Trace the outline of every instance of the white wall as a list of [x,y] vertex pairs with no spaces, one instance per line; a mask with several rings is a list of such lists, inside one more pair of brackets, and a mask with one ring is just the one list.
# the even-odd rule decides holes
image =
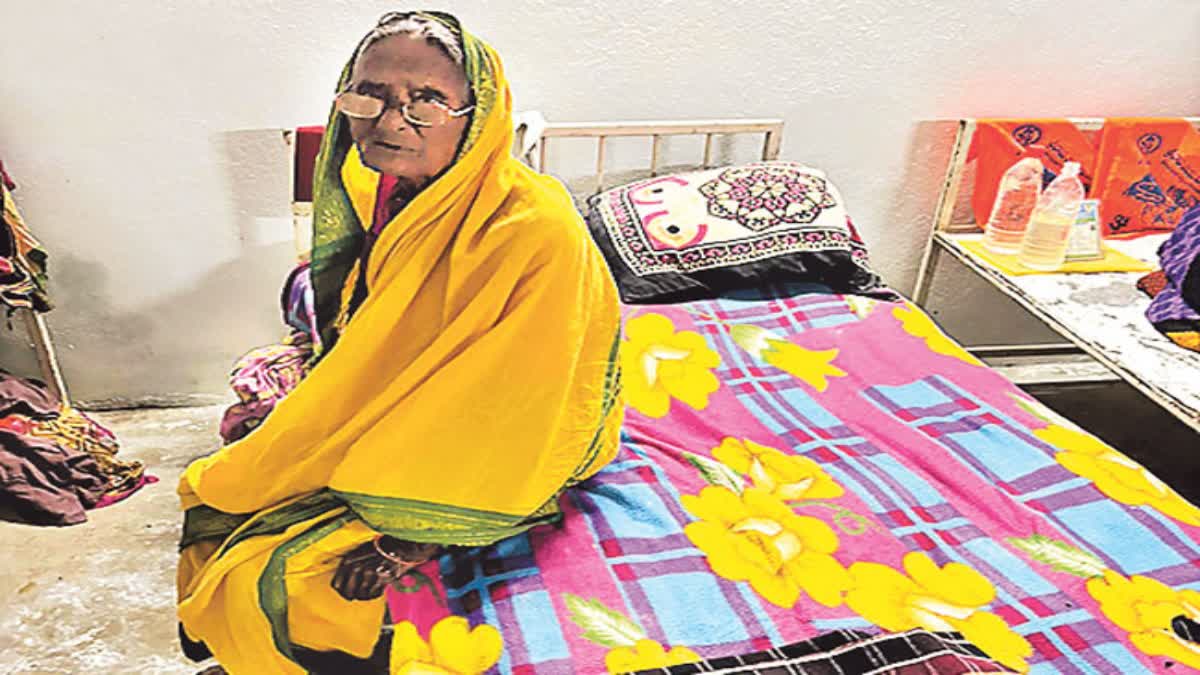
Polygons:
[[[223,392],[226,369],[239,352],[280,336],[275,297],[290,260],[286,153],[276,129],[322,121],[337,73],[356,41],[382,11],[403,7],[394,2],[361,0],[221,1],[144,0],[62,1],[5,0],[0,48],[0,154],[19,183],[18,202],[52,254],[53,291],[61,307],[50,317],[75,396],[83,399],[169,397]],[[504,56],[521,109],[537,108],[557,121],[782,115],[787,123],[782,155],[824,168],[840,187],[886,278],[904,290],[912,281],[950,139],[943,129],[918,124],[923,120],[972,116],[1195,114],[1200,108],[1200,4],[1194,0],[820,1],[712,0],[580,3],[528,0],[524,2],[441,2]],[[968,340],[1000,338],[1005,331],[1038,340],[1038,328],[959,273],[940,278],[954,292],[935,299],[947,324]],[[8,342],[0,363],[25,364],[25,354]]]

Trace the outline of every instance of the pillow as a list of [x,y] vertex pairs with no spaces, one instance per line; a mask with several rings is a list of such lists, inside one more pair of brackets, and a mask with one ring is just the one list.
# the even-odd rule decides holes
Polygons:
[[592,235],[605,256],[625,302],[662,304],[717,297],[729,292],[774,283],[816,282],[838,293],[871,293],[883,291],[880,279],[869,267],[866,248],[849,220],[838,191],[820,171],[791,162],[764,162],[660,177],[628,184],[596,195],[589,200],[588,224]]

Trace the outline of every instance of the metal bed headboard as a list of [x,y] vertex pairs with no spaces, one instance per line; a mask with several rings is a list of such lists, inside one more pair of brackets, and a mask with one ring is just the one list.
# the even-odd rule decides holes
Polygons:
[[782,119],[750,119],[551,123],[536,113],[525,113],[517,122],[516,152],[521,159],[538,171],[545,171],[549,138],[595,138],[597,142],[595,177],[598,191],[603,189],[606,166],[606,140],[615,137],[645,137],[651,139],[649,170],[651,176],[657,175],[662,157],[662,138],[669,136],[705,136],[702,168],[712,167],[714,137],[741,134],[763,134],[761,159],[765,161],[778,159],[784,124]]

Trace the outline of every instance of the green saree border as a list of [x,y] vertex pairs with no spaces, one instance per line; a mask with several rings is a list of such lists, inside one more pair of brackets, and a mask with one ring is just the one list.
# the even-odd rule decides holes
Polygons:
[[271,555],[258,583],[259,599],[260,606],[271,627],[273,642],[279,653],[299,665],[294,656],[288,623],[288,600],[286,584],[286,566],[291,557],[336,531],[354,518],[352,514],[343,514],[322,524],[316,524],[277,548]]
[[207,506],[198,506],[186,511],[184,529],[180,544],[180,550],[203,539],[219,538],[224,540],[216,555],[221,557],[239,543],[258,536],[278,535],[298,523],[315,518],[340,508],[348,508],[374,530],[396,538],[425,543],[466,546],[484,546],[523,532],[537,525],[557,520],[561,515],[558,503],[559,491],[533,513],[520,516],[401,498],[385,497],[324,489],[305,498],[258,516],[225,513]]
[[600,418],[595,432],[583,458],[568,482],[568,486],[577,484],[580,476],[588,473],[599,452],[599,448],[607,423],[621,392],[621,373],[619,355],[621,336],[621,329],[618,325],[610,351],[608,364],[605,375]]
[[279,534],[295,524],[318,516],[345,505],[327,490],[322,490],[285,506],[261,514],[234,514],[223,512],[207,505],[196,506],[185,511],[183,531],[179,546],[180,550],[205,539],[221,539],[223,542],[218,553],[218,558],[235,545],[251,537]]
[[281,534],[297,523],[312,519],[343,506],[342,502],[327,490],[323,490],[281,508],[270,511],[255,519],[253,523],[234,533],[224,542],[218,554],[218,558],[239,543],[255,536],[265,536]]
[[253,516],[246,514],[230,514],[205,505],[200,505],[186,510],[184,514],[184,521],[179,546],[180,551],[200,541],[208,539],[218,539],[225,540]]
[[414,542],[464,546],[485,546],[521,533],[540,524],[556,521],[562,516],[558,504],[559,491],[532,514],[519,516],[400,498],[375,496],[334,490],[335,494],[343,501],[371,528],[389,536]]
[[[329,490],[315,495],[312,503],[305,505],[299,502],[279,510],[291,512],[274,520],[271,527],[280,527],[289,520],[293,524],[322,513],[318,508],[322,504],[345,505],[351,512],[339,514],[324,522],[316,523],[277,548],[272,553],[258,581],[259,605],[271,628],[273,643],[281,655],[296,663],[288,625],[288,605],[285,568],[291,558],[356,519],[361,519],[378,532],[401,539],[458,546],[485,546],[521,533],[540,524],[556,521],[561,518],[557,493],[530,516],[523,517],[405,499],[381,497]],[[237,542],[268,532],[268,525],[253,526],[237,533]],[[236,543],[226,541],[222,553]],[[436,523],[439,529],[429,528]]]

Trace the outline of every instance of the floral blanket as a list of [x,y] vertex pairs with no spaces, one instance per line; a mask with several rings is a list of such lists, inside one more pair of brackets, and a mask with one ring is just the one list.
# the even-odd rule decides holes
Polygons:
[[612,465],[564,497],[565,520],[490,548],[451,554],[437,562],[449,613],[460,616],[439,622],[417,619],[420,593],[396,594],[391,605],[397,622],[392,668],[419,663],[524,674],[632,671],[771,649],[834,630],[954,631],[1009,669],[1039,673],[1181,673],[1200,666],[1200,651],[1187,630],[1200,616],[1200,511],[1133,461],[1045,408],[969,355],[915,307],[824,293],[769,300],[737,299],[627,308],[622,359],[629,410],[622,451]]

